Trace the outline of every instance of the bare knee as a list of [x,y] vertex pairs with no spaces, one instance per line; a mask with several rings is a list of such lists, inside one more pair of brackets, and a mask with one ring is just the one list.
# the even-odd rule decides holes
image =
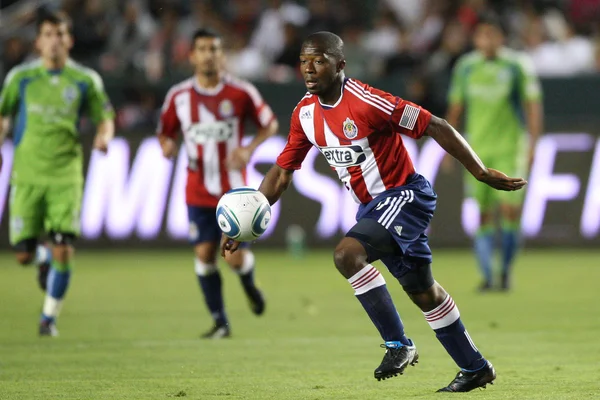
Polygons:
[[356,239],[347,237],[339,243],[334,252],[334,262],[336,267],[341,274],[348,279],[354,275],[363,268],[367,263],[367,255],[365,250],[361,244]]
[[70,261],[74,253],[74,249],[72,245],[66,244],[59,244],[53,246],[52,251],[52,256],[55,261],[62,263],[66,263]]
[[424,312],[430,311],[434,309],[443,302],[447,295],[447,293],[442,286],[435,282],[431,287],[421,292],[408,293],[411,300]]
[[208,264],[216,264],[217,251],[218,243],[214,242],[202,242],[204,243],[197,244],[194,248],[194,252],[196,257],[202,262]]
[[18,263],[24,266],[27,265],[31,264],[34,260],[36,255],[32,252],[17,252],[15,255]]

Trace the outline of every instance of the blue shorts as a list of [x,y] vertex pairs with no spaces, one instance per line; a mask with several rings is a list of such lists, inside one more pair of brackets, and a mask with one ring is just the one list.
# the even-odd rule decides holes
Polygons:
[[[409,177],[405,185],[385,191],[370,202],[360,206],[356,217],[357,221],[364,219],[370,219],[375,221],[386,229],[398,246],[400,251],[394,258],[416,259],[422,262],[431,263],[432,255],[425,232],[433,216],[436,205],[437,195],[428,180],[418,174],[414,174]],[[387,266],[394,255],[390,254],[383,254],[379,257]]]
[[[217,222],[216,213],[216,208],[187,205],[189,225],[189,242],[194,245],[206,242],[213,242],[220,243],[222,235],[222,233]],[[243,242],[245,243],[241,243],[240,248],[244,248],[249,246],[249,243]]]

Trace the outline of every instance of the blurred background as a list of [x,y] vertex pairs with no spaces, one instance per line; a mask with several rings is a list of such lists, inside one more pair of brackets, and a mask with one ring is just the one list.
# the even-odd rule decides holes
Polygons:
[[[283,146],[292,109],[305,91],[297,69],[299,47],[306,34],[325,29],[339,34],[344,39],[348,75],[418,103],[439,115],[445,115],[449,74],[458,57],[472,49],[471,35],[479,13],[491,8],[500,14],[509,30],[508,46],[528,52],[543,83],[546,133],[540,140],[527,191],[522,228],[530,246],[598,246],[600,242],[600,63],[600,0],[296,0],[121,0],[2,0],[0,11],[1,78],[15,65],[35,57],[32,48],[37,13],[45,9],[63,9],[73,18],[75,43],[71,57],[100,72],[117,112],[117,137],[107,157],[90,154],[91,139],[89,123],[82,126],[88,167],[82,219],[83,245],[185,245],[187,230],[183,191],[185,158],[182,153],[175,163],[163,161],[153,135],[162,101],[169,87],[192,74],[187,57],[193,30],[208,26],[223,35],[227,49],[227,68],[231,73],[254,82],[280,119],[281,133],[259,149],[249,168],[250,184],[256,186]],[[308,245],[330,245],[353,224],[354,206],[324,162],[312,151],[289,192],[280,203],[264,244],[282,245],[291,237],[304,236]],[[430,234],[435,246],[466,246],[477,225],[477,210],[469,200],[463,201],[461,171],[440,168],[443,154],[437,145],[425,140],[417,143],[406,141],[419,171],[434,182],[441,199]],[[0,178],[1,246],[7,246],[6,200],[9,176],[5,169]],[[10,159],[11,145],[9,140],[3,148],[5,159]]]

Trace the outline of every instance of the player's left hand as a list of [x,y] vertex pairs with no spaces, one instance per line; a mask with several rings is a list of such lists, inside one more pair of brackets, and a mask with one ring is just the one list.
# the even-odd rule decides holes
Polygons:
[[494,169],[488,168],[487,173],[479,180],[498,190],[509,191],[514,191],[522,189],[528,182],[522,178],[511,178],[506,175],[500,171]]
[[220,245],[221,249],[221,257],[225,257],[226,250],[227,252],[233,253],[238,250],[239,247],[241,243],[228,237],[224,234],[222,234],[221,243]]
[[233,151],[227,161],[229,169],[239,170],[245,167],[249,163],[252,152],[250,148],[244,147],[238,147]]
[[94,139],[93,148],[105,154],[107,153],[108,149],[108,144],[109,140],[107,140],[106,136],[101,134],[97,134]]

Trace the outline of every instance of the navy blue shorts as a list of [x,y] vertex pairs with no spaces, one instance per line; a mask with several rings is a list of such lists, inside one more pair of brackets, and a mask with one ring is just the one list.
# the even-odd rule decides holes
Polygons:
[[431,263],[432,255],[425,232],[433,216],[436,205],[437,195],[428,180],[418,174],[414,174],[409,177],[406,184],[400,187],[389,189],[368,203],[360,206],[356,217],[357,221],[364,219],[370,219],[375,221],[386,229],[400,249],[398,254],[382,254],[378,257],[387,265],[395,258],[416,259],[423,263]]
[[[187,205],[189,225],[189,242],[194,245],[206,242],[213,242],[220,243],[222,233],[217,222],[216,213],[216,208]],[[249,243],[241,243],[240,247],[244,248],[249,246]]]

